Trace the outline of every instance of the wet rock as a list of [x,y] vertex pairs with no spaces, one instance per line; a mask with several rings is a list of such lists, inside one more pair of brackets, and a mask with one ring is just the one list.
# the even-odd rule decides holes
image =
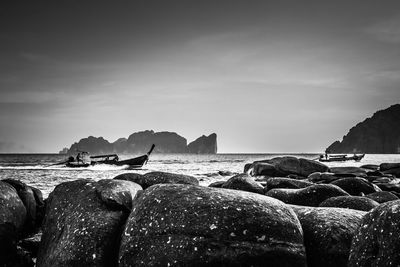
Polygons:
[[382,172],[385,174],[390,174],[398,178],[400,178],[400,168],[394,168],[390,169]]
[[277,188],[290,188],[295,189],[304,188],[312,185],[315,184],[304,180],[300,180],[288,178],[275,177],[277,178],[272,178],[268,179],[266,183],[266,187],[264,188],[264,192],[266,192],[272,189]]
[[362,178],[354,177],[350,177],[352,178],[344,178],[331,182],[331,184],[335,185],[341,188],[347,192],[351,195],[356,196],[360,196],[376,192],[381,191],[381,189],[375,185]]
[[144,178],[142,174],[136,173],[125,173],[118,175],[112,179],[120,180],[124,180],[136,183],[140,185],[144,183]]
[[385,191],[392,191],[392,193],[395,192],[399,194],[400,194],[400,184],[384,183],[373,183],[376,185],[382,190]]
[[304,242],[306,249],[308,267],[318,267],[322,266],[326,267],[347,266],[352,239],[358,227],[365,212],[355,210],[335,208],[316,208],[295,206],[291,206],[296,213],[301,223],[304,234]]
[[335,174],[338,175],[343,175],[346,177],[351,177],[347,175],[359,176],[362,177],[362,176],[366,176],[366,172],[364,169],[357,167],[331,167],[329,170],[330,172]]
[[350,195],[342,189],[334,185],[318,184],[301,189],[285,189],[279,188],[273,189],[268,191],[265,195],[271,197],[278,199],[288,204],[317,207],[322,202],[330,197]]
[[14,226],[16,230],[19,234],[23,231],[26,219],[27,214],[26,209],[23,203],[14,187],[7,183],[0,181],[0,225],[8,223]]
[[329,183],[336,180],[340,179],[339,177],[335,176],[335,174],[327,172],[322,173],[318,172],[317,172],[310,174],[307,179],[309,181],[315,183]]
[[374,171],[368,171],[367,174],[368,177],[381,177],[385,175],[381,172],[376,170]]
[[144,175],[143,174],[142,180],[138,180],[136,183],[140,185],[145,189],[153,185],[158,184],[187,184],[198,185],[199,183],[197,179],[195,177],[186,175],[178,174],[163,172],[151,172]]
[[219,188],[223,187],[221,186],[226,182],[224,181],[218,181],[214,182],[210,184],[209,183],[209,187]]
[[379,165],[371,164],[368,164],[360,166],[360,168],[370,170],[377,170],[379,169]]
[[379,203],[371,199],[366,197],[356,196],[339,196],[337,197],[333,197],[326,200],[322,202],[319,206],[322,207],[331,207],[344,208],[357,210],[364,211],[368,211],[380,205],[379,204]]
[[394,194],[390,192],[382,191],[381,192],[377,192],[366,195],[365,197],[369,198],[379,203],[384,203],[389,201],[398,200],[399,198]]
[[222,176],[232,176],[238,174],[230,171],[220,171],[222,170],[218,171],[218,174]]
[[253,163],[249,163],[245,164],[243,172],[244,173],[250,174],[248,173],[252,170],[253,166]]
[[282,172],[278,171],[276,167],[273,165],[269,163],[263,162],[256,162],[253,164],[253,168],[251,172],[251,175],[256,176],[265,176],[272,177],[276,176],[281,177],[279,176],[284,176],[286,175]]
[[400,163],[383,163],[379,165],[379,170],[383,172],[386,171],[390,170],[391,169],[395,169],[400,168]]
[[305,266],[305,258],[301,227],[297,218],[293,211],[281,202],[261,195],[246,192],[188,185],[165,184],[153,186],[144,191],[135,203],[124,230],[120,249],[119,266],[166,266],[170,265],[183,266],[263,266],[267,263],[272,266]]
[[120,234],[125,221],[129,214],[128,208],[140,188],[137,184],[128,181],[116,180],[102,180],[98,182],[83,179],[60,184],[56,187],[47,200],[45,221],[43,227],[43,234],[39,249],[37,261],[37,266],[116,266]]
[[241,174],[234,176],[226,181],[222,186],[222,188],[229,189],[239,190],[256,193],[260,194],[264,194],[263,191],[264,188],[258,183],[252,179],[249,175],[245,174]]
[[304,177],[308,177],[311,173],[318,172],[327,172],[329,168],[325,165],[316,161],[302,158],[291,157],[282,157],[274,158],[270,160],[272,164],[274,164],[277,170],[284,173],[288,175],[292,174],[297,175]]
[[398,253],[400,249],[400,200],[380,204],[380,206],[367,213],[363,218],[359,227],[353,239],[350,253],[348,266],[400,266],[400,254]]

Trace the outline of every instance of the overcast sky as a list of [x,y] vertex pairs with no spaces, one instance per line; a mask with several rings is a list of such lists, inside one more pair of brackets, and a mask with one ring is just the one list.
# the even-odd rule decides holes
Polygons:
[[2,1],[0,7],[0,152],[55,152],[88,135],[102,136],[112,142],[121,137],[127,137],[134,132],[148,129],[174,131],[191,141],[203,134],[217,133],[219,152],[321,152],[334,141],[340,139],[353,126],[378,110],[400,102],[400,1],[297,1],[204,1],[110,1]]

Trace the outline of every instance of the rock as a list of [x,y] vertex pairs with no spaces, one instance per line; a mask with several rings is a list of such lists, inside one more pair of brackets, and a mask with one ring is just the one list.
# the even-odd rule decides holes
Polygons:
[[17,253],[17,233],[15,225],[11,223],[7,222],[0,224],[0,266],[6,266],[5,264],[12,260],[12,259],[16,257]]
[[372,193],[366,195],[365,197],[369,198],[379,203],[384,203],[389,201],[398,200],[399,198],[394,194],[390,192],[382,191],[378,192]]
[[332,173],[326,172],[323,173],[317,172],[314,173],[310,174],[307,179],[309,181],[315,183],[329,183],[336,180],[341,179]]
[[395,169],[400,168],[400,163],[383,163],[379,165],[379,171],[383,172],[386,171],[393,169]]
[[308,207],[292,206],[300,221],[304,234],[304,242],[306,249],[308,267],[317,267],[322,266],[326,267],[347,266],[351,243],[353,237],[365,213],[360,211],[336,208],[314,208]]
[[371,164],[367,164],[360,166],[360,168],[370,170],[377,170],[379,169],[379,165]]
[[394,154],[399,153],[398,149],[399,145],[400,127],[399,121],[400,117],[400,104],[396,104],[384,110],[378,111],[370,118],[368,118],[351,129],[348,134],[344,136],[342,142],[336,141],[326,149],[331,153],[356,153],[379,154]]
[[36,258],[37,256],[38,251],[41,239],[42,233],[38,233],[31,237],[23,239],[18,242],[18,246],[19,246],[29,253],[32,257]]
[[398,178],[400,178],[400,168],[394,168],[387,170],[382,173],[386,174],[390,174]]
[[275,166],[278,171],[282,172],[287,175],[293,174],[298,175],[304,177],[308,177],[311,173],[318,172],[326,172],[329,168],[325,165],[316,161],[302,158],[291,157],[287,156],[288,157],[280,157],[271,159],[270,162]]
[[281,177],[279,176],[284,176],[286,175],[282,172],[278,171],[274,165],[268,163],[262,162],[255,162],[252,167],[252,171],[250,171],[250,174],[253,176],[267,176],[272,177],[276,176]]
[[348,266],[400,266],[400,254],[398,253],[400,249],[400,200],[396,200],[381,204],[380,206],[367,213],[363,218],[359,227],[353,239],[350,253]]
[[218,181],[214,182],[208,185],[210,186],[208,187],[221,188],[224,183],[225,185],[225,181]]
[[371,199],[366,197],[356,196],[340,196],[336,197],[332,197],[322,202],[319,206],[322,207],[331,207],[344,208],[357,210],[364,211],[368,211],[380,205],[379,204],[379,203]]
[[186,175],[170,173],[166,172],[149,172],[151,173],[146,173],[142,178],[144,179],[139,183],[139,180],[137,183],[141,185],[144,189],[156,184],[187,184],[198,185],[199,183],[197,179],[195,177]]
[[103,180],[97,181],[80,179],[58,185],[49,196],[46,207],[46,214],[43,229],[43,233],[37,257],[37,266],[116,266],[118,257],[119,237],[126,219],[130,213],[128,209],[131,205],[136,193],[141,189],[139,185],[128,181],[118,180]]
[[371,171],[367,172],[367,176],[370,177],[381,177],[385,175],[381,172],[376,170],[375,171]]
[[366,172],[364,169],[357,167],[331,167],[329,170],[330,172],[335,174],[336,175],[342,175],[346,176],[350,175],[357,176],[366,176]]
[[204,135],[198,138],[194,141],[188,144],[188,151],[189,153],[200,154],[216,154],[217,152],[217,136],[214,132],[212,135],[206,136]]
[[375,185],[377,185],[381,190],[386,191],[394,191],[391,193],[395,192],[400,194],[400,184],[383,183],[375,183]]
[[237,174],[239,173],[234,173],[230,171],[218,171],[218,174],[222,176],[232,176]]
[[341,188],[347,192],[351,195],[356,196],[360,196],[376,192],[381,191],[380,188],[373,184],[362,178],[352,177],[354,178],[343,178],[332,182],[331,184],[335,185]]
[[16,190],[10,184],[0,181],[0,225],[8,223],[14,226],[18,234],[22,233],[25,223],[27,214],[26,209]]
[[243,173],[251,174],[249,173],[250,171],[250,169],[251,171],[253,167],[253,163],[249,163],[245,164]]
[[300,180],[288,178],[275,177],[277,178],[269,178],[266,183],[266,187],[264,189],[265,192],[275,188],[290,188],[295,189],[304,188],[312,185],[315,184],[304,180]]
[[302,189],[285,189],[279,188],[273,189],[268,191],[265,195],[271,197],[278,199],[288,204],[300,205],[305,206],[312,206],[317,207],[322,202],[327,199],[331,197],[338,196],[345,196],[349,194],[335,185],[316,184]]
[[296,216],[292,210],[281,202],[261,195],[248,192],[179,184],[165,184],[150,187],[138,198],[126,224],[122,237],[119,260],[119,266],[166,266],[170,265],[183,266],[263,266],[267,263],[272,266],[305,266],[305,258],[301,226]]
[[28,186],[24,183],[20,181],[12,179],[5,179],[0,181],[7,183],[12,186],[16,190],[19,197],[22,201],[25,207],[26,211],[26,217],[24,226],[22,231],[24,235],[28,235],[34,233],[36,229],[40,225],[42,218],[37,219],[37,210],[41,207],[38,207],[35,197],[35,195],[31,187]]
[[145,184],[144,177],[144,175],[137,173],[124,173],[119,175],[118,175],[113,178],[114,179],[119,180],[123,180],[132,182],[136,183],[140,185]]
[[245,174],[239,174],[235,176],[234,176],[226,181],[222,186],[222,188],[229,189],[239,190],[256,193],[260,194],[264,194],[263,191],[264,188],[258,183],[253,180],[249,175]]
[[9,261],[5,264],[5,266],[10,267],[34,267],[35,265],[29,252],[25,251],[23,248],[19,247],[17,247],[16,255]]

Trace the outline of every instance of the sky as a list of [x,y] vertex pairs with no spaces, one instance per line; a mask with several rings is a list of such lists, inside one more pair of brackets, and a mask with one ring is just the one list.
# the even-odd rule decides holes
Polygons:
[[190,0],[102,1],[2,1],[0,5],[0,152],[56,152],[87,136],[101,136],[111,142],[137,131],[147,130],[176,132],[191,141],[204,134],[218,133],[218,153],[321,152],[335,140],[341,140],[350,128],[379,110],[400,102],[400,2],[387,0],[291,1],[247,1]]

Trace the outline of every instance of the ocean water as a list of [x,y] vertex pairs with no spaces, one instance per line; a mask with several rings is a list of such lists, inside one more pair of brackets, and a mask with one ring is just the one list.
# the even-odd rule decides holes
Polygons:
[[[153,171],[161,171],[191,175],[195,177],[199,180],[201,185],[207,185],[213,182],[230,179],[230,175],[220,175],[220,172],[230,172],[233,174],[242,172],[245,164],[258,160],[270,159],[274,157],[287,155],[312,159],[318,158],[318,154],[227,154],[205,155],[179,154],[152,154],[149,161],[142,169],[136,170],[130,170],[125,166],[96,165],[86,168],[69,168],[61,166],[49,166],[52,164],[65,161],[67,156],[56,154],[0,154],[0,179],[12,178],[20,180],[41,190],[46,198],[58,183],[83,178],[88,178],[96,180],[105,179],[110,179],[120,174],[128,172],[136,172],[142,174]],[[365,156],[361,162],[350,161],[346,162],[342,162],[324,163],[329,166],[360,166],[366,164],[379,164],[385,162],[400,162],[400,154],[372,154]],[[126,159],[138,155],[124,155],[119,158]]]

